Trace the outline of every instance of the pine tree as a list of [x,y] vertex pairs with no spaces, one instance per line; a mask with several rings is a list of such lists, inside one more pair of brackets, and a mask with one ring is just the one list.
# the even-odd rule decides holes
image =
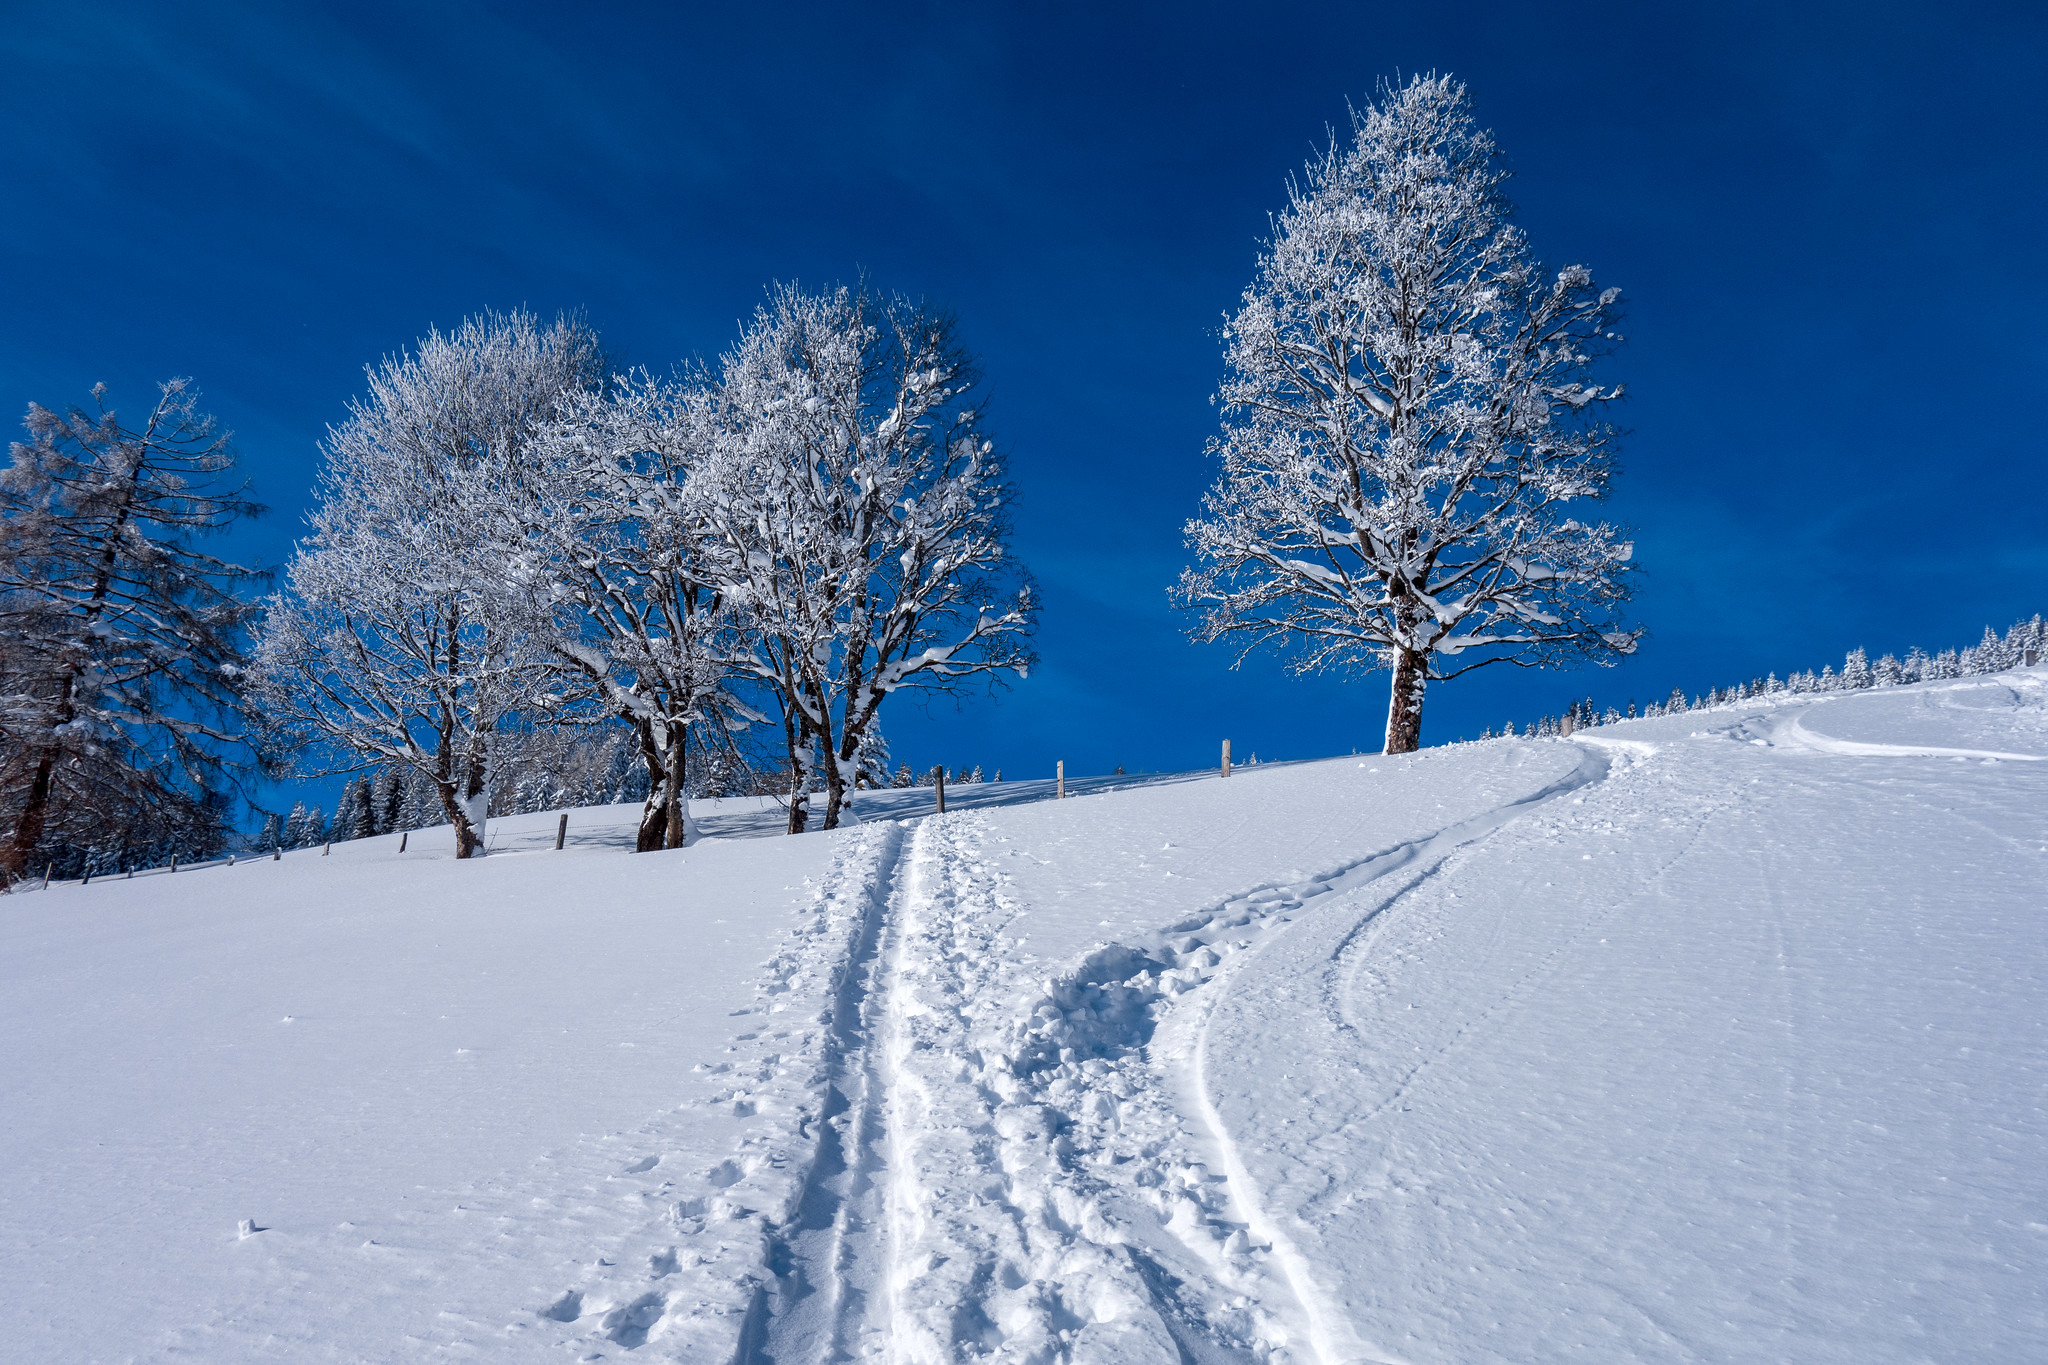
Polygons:
[[379,770],[371,794],[371,806],[373,822],[370,834],[377,835],[398,831],[404,796],[404,784],[401,774],[394,768],[387,767]]
[[283,848],[296,849],[306,846],[308,812],[303,800],[294,804],[284,823],[281,838]]

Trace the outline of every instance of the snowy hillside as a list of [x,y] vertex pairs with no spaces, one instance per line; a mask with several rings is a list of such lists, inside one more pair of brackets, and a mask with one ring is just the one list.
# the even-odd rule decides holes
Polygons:
[[623,856],[627,808],[578,812],[559,854],[551,815],[494,823],[492,856],[458,864],[432,832],[248,864],[20,894],[0,901],[0,1339],[10,1360],[484,1360],[1277,1362],[2038,1360],[2048,1315],[2048,669],[1944,683],[1747,704],[1582,732],[1154,783],[1122,778],[1062,803],[1033,783],[958,792],[981,806],[925,819],[925,791],[866,794],[841,833],[760,839],[774,812],[702,808],[704,840],[678,853]]

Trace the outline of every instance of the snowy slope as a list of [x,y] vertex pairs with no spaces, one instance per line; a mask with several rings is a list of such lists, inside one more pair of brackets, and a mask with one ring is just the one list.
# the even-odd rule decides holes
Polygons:
[[704,841],[680,853],[622,857],[628,811],[577,812],[567,853],[553,853],[551,816],[495,823],[492,857],[458,865],[424,835],[401,857],[386,840],[251,865],[24,894],[0,902],[1,1339],[14,1359],[916,1361],[2027,1360],[2048,1337],[2048,761],[2048,676],[2039,671],[1602,726],[1573,740],[1514,740],[1150,784],[1129,778],[1060,804],[1022,782],[963,792],[980,806],[924,819],[925,792],[864,794],[846,832],[771,839],[772,808],[704,807]]

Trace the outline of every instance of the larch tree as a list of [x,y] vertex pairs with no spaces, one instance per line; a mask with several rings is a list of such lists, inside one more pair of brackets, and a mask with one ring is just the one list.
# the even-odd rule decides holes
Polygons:
[[543,324],[529,312],[481,315],[368,369],[368,396],[352,401],[346,421],[329,431],[316,507],[286,569],[286,588],[269,601],[253,659],[270,746],[292,769],[308,775],[380,764],[410,770],[429,782],[464,859],[478,850],[489,804],[494,734],[510,716],[558,707],[556,662],[531,639],[510,588],[501,530],[505,489],[520,482],[537,429],[603,380],[604,364],[595,333],[576,318]]
[[241,635],[252,609],[242,594],[261,574],[202,551],[197,542],[261,511],[230,478],[235,457],[228,436],[200,411],[188,380],[165,382],[147,416],[132,427],[105,405],[105,385],[93,389],[94,410],[29,407],[26,440],[13,443],[11,464],[0,476],[0,789],[11,826],[0,849],[0,875],[18,879],[36,855],[110,846],[203,855],[224,833],[225,799],[244,746],[237,713],[244,661]]
[[1619,529],[1580,510],[1608,492],[1617,432],[1600,416],[1622,391],[1591,382],[1591,367],[1614,346],[1619,290],[1599,288],[1585,267],[1542,270],[1512,218],[1492,136],[1476,125],[1464,85],[1433,74],[1382,91],[1294,184],[1240,307],[1224,329],[1227,373],[1218,393],[1223,429],[1209,443],[1222,471],[1185,536],[1199,559],[1174,590],[1180,604],[1200,610],[1195,639],[1281,647],[1296,671],[1387,668],[1392,676],[1384,749],[1393,754],[1418,748],[1426,684],[1491,664],[1548,665],[1582,658],[1607,663],[1634,650],[1640,634],[1617,617],[1631,585],[1631,546]]
[[708,518],[721,543],[722,595],[744,622],[738,668],[778,702],[789,767],[789,829],[803,831],[813,782],[825,786],[824,828],[836,827],[884,700],[901,689],[945,692],[1027,671],[1036,609],[1033,585],[1007,551],[1009,489],[1000,454],[986,428],[975,363],[958,341],[954,319],[918,304],[843,288],[817,294],[786,285],[775,290],[721,366],[716,399],[725,436],[720,455],[700,471]]

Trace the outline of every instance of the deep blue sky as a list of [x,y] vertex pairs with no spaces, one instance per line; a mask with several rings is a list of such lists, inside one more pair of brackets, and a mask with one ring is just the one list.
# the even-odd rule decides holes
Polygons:
[[1644,652],[1620,669],[1554,674],[1496,668],[1432,691],[1424,738],[1435,743],[1590,692],[1603,704],[1837,661],[1847,647],[1949,646],[2048,606],[2043,446],[2048,11],[2037,4],[1680,6],[1626,4],[1106,6],[10,5],[4,31],[5,326],[0,328],[0,404],[74,402],[99,378],[134,408],[163,375],[195,375],[274,512],[243,548],[274,566],[299,528],[322,430],[360,386],[363,363],[482,307],[583,308],[629,362],[657,367],[725,347],[769,280],[870,281],[952,305],[986,367],[1019,487],[1018,547],[1045,587],[1041,669],[1001,700],[919,716],[899,697],[883,720],[900,759],[1000,765],[1012,774],[1205,764],[1226,733],[1243,753],[1295,758],[1378,745],[1385,677],[1304,680],[1185,641],[1164,592],[1184,562],[1179,529],[1207,484],[1218,322],[1245,284],[1285,178],[1382,76],[1435,68],[1461,75],[1510,158],[1523,224],[1546,259],[1584,262],[1630,298],[1629,342],[1608,373],[1628,383],[1630,440],[1611,514],[1638,527]]

